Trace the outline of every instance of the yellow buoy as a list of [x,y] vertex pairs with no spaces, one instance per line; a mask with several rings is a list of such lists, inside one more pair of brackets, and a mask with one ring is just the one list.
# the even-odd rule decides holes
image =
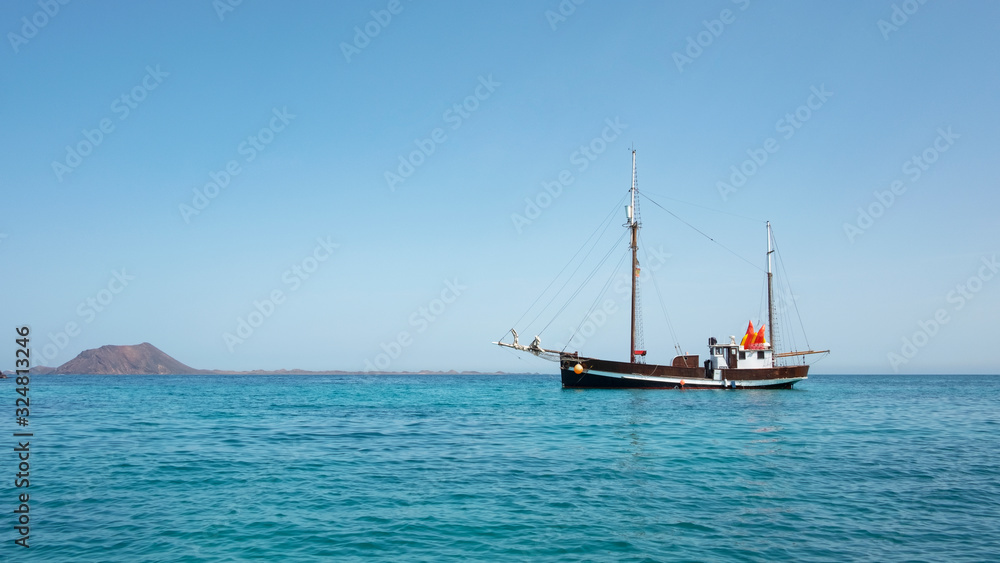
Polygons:
[[583,367],[580,363],[576,364],[574,368],[574,372],[579,375],[583,372]]

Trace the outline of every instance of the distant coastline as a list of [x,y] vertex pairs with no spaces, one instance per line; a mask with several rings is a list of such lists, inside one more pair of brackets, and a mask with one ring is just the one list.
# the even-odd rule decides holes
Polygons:
[[[506,372],[451,371],[360,371],[326,370],[316,371],[293,369],[239,371],[231,370],[205,370],[193,368],[180,362],[149,343],[119,346],[109,345],[94,349],[85,350],[73,359],[57,367],[35,366],[30,369],[31,375],[266,375],[280,376],[285,375],[490,375],[506,375]],[[3,371],[6,376],[13,375],[14,371]]]

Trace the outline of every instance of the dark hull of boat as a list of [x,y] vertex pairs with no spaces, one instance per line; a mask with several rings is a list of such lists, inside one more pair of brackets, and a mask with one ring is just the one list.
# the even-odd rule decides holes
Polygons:
[[[701,367],[679,367],[650,364],[635,364],[562,355],[560,363],[562,384],[564,388],[635,388],[658,389],[790,389],[797,382],[807,379],[808,366],[783,366],[768,368],[706,370]],[[578,363],[584,370],[579,375],[573,370]]]

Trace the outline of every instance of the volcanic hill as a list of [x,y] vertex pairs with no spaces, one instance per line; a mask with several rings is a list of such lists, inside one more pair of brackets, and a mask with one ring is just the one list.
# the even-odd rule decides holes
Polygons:
[[158,374],[197,374],[205,372],[186,365],[176,360],[149,343],[122,346],[106,345],[96,349],[85,350],[75,358],[54,369],[51,373],[58,374],[101,374],[114,375],[137,374],[145,375]]

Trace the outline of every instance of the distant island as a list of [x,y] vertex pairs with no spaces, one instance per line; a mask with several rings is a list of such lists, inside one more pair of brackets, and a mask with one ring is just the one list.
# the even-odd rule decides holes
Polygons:
[[[57,367],[35,366],[30,369],[31,375],[178,375],[349,375],[363,373],[382,375],[485,375],[504,374],[504,372],[449,371],[445,372],[429,371],[407,372],[370,372],[334,370],[330,371],[311,371],[296,369],[237,371],[196,369],[180,362],[149,343],[135,345],[109,345],[83,351],[75,358]],[[14,372],[2,372],[9,376]]]

